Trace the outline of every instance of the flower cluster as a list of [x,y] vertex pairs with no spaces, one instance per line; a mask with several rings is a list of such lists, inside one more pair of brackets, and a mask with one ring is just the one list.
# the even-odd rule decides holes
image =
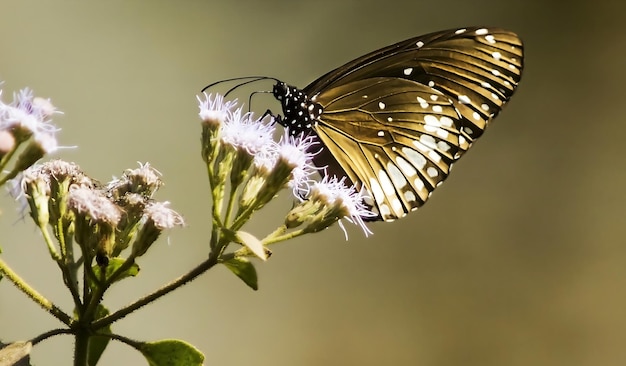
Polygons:
[[81,248],[85,262],[90,263],[94,258],[99,265],[107,264],[110,257],[117,257],[132,244],[132,251],[128,258],[132,263],[135,258],[144,254],[164,229],[183,225],[183,220],[180,215],[167,207],[167,202],[156,202],[151,198],[162,184],[159,173],[148,164],[140,164],[139,168],[126,170],[121,178],[115,179],[103,187],[98,183],[84,174],[77,165],[59,160],[55,160],[30,167],[21,176],[21,198],[26,201],[32,218],[43,231],[50,224],[59,245],[58,249],[49,242],[49,248],[55,257],[64,261],[72,237]]
[[[0,186],[15,177],[45,155],[56,151],[58,147],[55,135],[58,130],[52,123],[50,119],[54,113],[59,113],[48,99],[34,97],[31,89],[24,89],[13,95],[13,101],[6,103],[0,99],[0,173]],[[0,89],[0,98],[2,91]]]
[[[251,112],[243,112],[243,107],[237,107],[237,101],[225,101],[221,95],[205,95],[198,97],[203,130],[202,147],[203,158],[207,165],[214,197],[214,218],[219,218],[219,223],[230,230],[237,231],[255,210],[259,210],[272,199],[284,188],[289,188],[300,203],[287,216],[284,229],[293,229],[305,224],[298,233],[317,232],[344,218],[360,226],[366,234],[370,233],[362,218],[374,216],[363,203],[364,193],[345,184],[345,178],[325,177],[320,183],[312,178],[318,171],[312,160],[323,148],[314,135],[289,136],[287,130],[277,142],[274,138],[274,124],[266,118],[255,118]],[[229,176],[230,194],[228,200],[224,200],[225,186]],[[265,239],[272,242],[278,241],[275,237]],[[234,204],[238,203],[238,209],[234,211]]]

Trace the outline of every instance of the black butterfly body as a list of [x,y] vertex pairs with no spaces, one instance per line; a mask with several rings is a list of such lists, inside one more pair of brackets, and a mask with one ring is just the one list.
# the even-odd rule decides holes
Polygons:
[[314,160],[317,166],[326,167],[326,174],[345,176],[359,189],[365,188],[372,199],[367,202],[383,221],[398,219],[421,206],[435,189],[448,176],[451,166],[464,154],[511,97],[520,80],[523,64],[523,44],[515,33],[496,28],[469,27],[438,32],[416,37],[391,45],[358,58],[324,75],[302,90],[278,81],[272,92],[282,105],[283,116],[276,119],[294,135],[303,133],[317,136],[324,149]]

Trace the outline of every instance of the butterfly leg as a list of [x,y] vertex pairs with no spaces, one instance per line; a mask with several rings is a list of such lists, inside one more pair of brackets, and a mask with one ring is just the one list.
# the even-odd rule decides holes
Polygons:
[[276,115],[269,109],[267,109],[265,113],[261,116],[260,120],[263,120],[265,117],[270,116],[272,119],[272,123],[277,123],[282,124],[282,116],[280,115]]

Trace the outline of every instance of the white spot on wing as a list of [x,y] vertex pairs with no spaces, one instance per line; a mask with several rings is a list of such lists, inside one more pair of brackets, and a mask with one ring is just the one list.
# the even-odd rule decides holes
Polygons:
[[371,192],[376,202],[384,202],[384,198],[385,196],[383,191],[381,187],[376,178],[372,177],[370,179]]
[[438,149],[444,152],[446,152],[450,149],[450,145],[446,142],[444,141],[440,141],[436,143],[438,144],[437,145]]
[[403,70],[404,75],[408,76],[413,72],[413,68],[407,68]]
[[392,162],[388,162],[387,165],[387,172],[388,172],[393,183],[396,188],[401,188],[406,187],[407,183],[406,179],[398,167],[395,166]]
[[459,34],[464,33],[467,29],[465,28],[461,28],[463,29],[459,29],[455,31],[455,34]]
[[441,161],[441,157],[438,153],[433,150],[432,150],[428,152],[428,155],[431,159],[433,161],[436,163],[438,163]]
[[434,138],[432,136],[428,135],[422,135],[419,140],[420,142],[431,149],[436,149],[436,142]]
[[459,138],[459,145],[461,145],[461,146],[465,144],[466,142],[466,138],[465,140],[464,136],[460,135]]
[[424,99],[418,96],[417,99],[417,100],[420,104],[420,107],[424,109],[428,108],[429,105],[427,101]]
[[429,114],[429,115],[424,116],[424,121],[426,124],[431,126],[440,127],[441,125],[440,121],[438,120],[436,116],[432,115]]
[[[417,172],[413,166],[403,158],[399,156],[395,158],[398,165],[406,177],[413,177],[417,175]],[[409,150],[406,148],[402,149],[405,150]]]
[[445,130],[441,128],[439,128],[436,130],[436,134],[440,137],[444,139],[446,139],[448,136],[449,135],[448,131]]
[[420,47],[424,46],[424,42],[420,41],[416,42],[417,49],[418,48],[422,48]]
[[462,104],[470,104],[471,102],[470,98],[466,95],[460,95],[458,98],[459,102]]
[[385,103],[381,101],[381,102],[378,103],[378,105],[381,110],[385,108]]
[[387,204],[381,203],[379,206],[380,213],[382,217],[389,217],[391,213],[389,208]]
[[448,127],[452,127],[453,124],[453,120],[449,117],[445,116],[443,116],[440,118],[440,122],[442,126]]
[[443,108],[439,105],[434,105],[432,108],[433,111],[437,113],[441,113],[443,112]]
[[438,171],[437,169],[433,167],[429,167],[426,172],[428,175],[429,176],[432,178],[436,177],[438,175]]
[[391,196],[395,195],[395,189],[389,177],[385,171],[381,169],[378,173],[378,180],[382,188],[382,189],[386,196]]
[[403,148],[402,150],[411,164],[415,167],[420,170],[424,168],[427,162],[425,157],[416,151],[412,149],[408,148]]
[[418,148],[418,150],[422,151],[422,152],[426,153],[431,150],[431,148],[427,146],[416,140],[414,140],[413,143],[414,146]]
[[423,190],[425,187],[424,183],[419,177],[414,181],[414,185],[417,190]]
[[393,198],[391,201],[391,202],[394,212],[403,212],[402,204],[398,198]]
[[488,30],[485,28],[481,28],[475,31],[476,35],[484,35],[488,33]]
[[496,43],[495,38],[493,35],[486,35],[485,38],[485,40],[491,44],[495,44]]
[[415,194],[411,191],[405,191],[404,194],[405,199],[409,202],[412,202],[416,201],[416,198]]
[[424,130],[428,132],[435,132],[438,128],[438,127],[430,125],[426,124],[428,125],[424,125]]
[[380,131],[376,134],[380,137],[383,137],[385,135],[384,131]]
[[496,51],[492,53],[492,57],[496,60],[500,60],[501,57],[501,53]]

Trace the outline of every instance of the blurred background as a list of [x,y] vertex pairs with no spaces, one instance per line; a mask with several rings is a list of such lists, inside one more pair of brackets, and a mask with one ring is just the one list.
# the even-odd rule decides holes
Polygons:
[[[105,181],[146,160],[163,173],[166,185],[156,198],[168,201],[185,216],[188,227],[172,231],[140,261],[141,275],[114,288],[106,294],[105,303],[112,311],[179,275],[207,257],[209,202],[206,177],[199,154],[200,129],[195,96],[209,82],[236,76],[269,75],[302,87],[331,69],[372,50],[415,35],[468,25],[495,25],[515,31],[525,40],[526,66],[519,90],[494,124],[422,209],[401,221],[369,225],[375,234],[368,238],[351,225],[348,242],[338,227],[274,247],[274,256],[266,263],[259,263],[260,289],[255,293],[224,268],[219,266],[189,285],[115,324],[114,332],[139,340],[183,338],[207,354],[206,365],[476,365],[626,365],[626,170],[623,165],[626,44],[625,3],[614,1],[442,1],[371,0],[298,2],[292,1],[45,1],[0,0],[0,76],[5,102],[15,90],[31,86],[38,96],[49,97],[64,114],[55,117],[61,145],[79,147],[62,150],[55,156],[78,163],[90,176]],[[19,218],[11,198],[2,193],[0,224],[2,255],[22,276],[69,313],[72,303],[33,223]],[[27,299],[7,281],[0,282],[0,338],[6,340],[29,339],[60,324]],[[32,359],[38,365],[71,365],[72,337],[57,336],[37,346]],[[245,229],[261,237],[275,229],[292,203],[286,192]],[[121,366],[147,364],[141,355],[122,343],[112,342],[100,364]],[[269,98],[259,97],[257,112],[280,108]]]

